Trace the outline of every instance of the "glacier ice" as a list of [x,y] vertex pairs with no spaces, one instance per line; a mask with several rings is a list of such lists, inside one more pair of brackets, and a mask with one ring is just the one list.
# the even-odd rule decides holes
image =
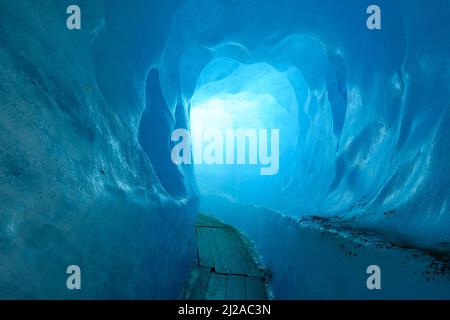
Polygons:
[[[186,184],[176,189],[164,188],[159,178],[164,163],[152,163],[146,153],[152,153],[138,134],[141,115],[146,105],[144,100],[147,71],[162,49],[155,41],[146,47],[140,45],[134,51],[131,43],[127,44],[121,31],[130,32],[130,22],[145,3],[137,2],[128,8],[130,13],[122,12],[120,2],[109,2],[104,16],[101,1],[83,1],[80,7],[86,13],[82,31],[73,33],[65,28],[65,3],[61,1],[16,1],[2,1],[0,37],[1,85],[0,134],[0,212],[0,298],[47,298],[70,299],[101,298],[177,298],[194,259],[195,243],[193,228],[197,207],[193,184],[184,178],[176,181]],[[67,265],[79,264],[82,274],[82,291],[70,291],[65,287]],[[142,21],[158,16],[161,29],[168,21],[170,16],[150,10]],[[160,130],[171,123],[164,124],[159,118]],[[172,179],[178,179],[175,171]]]
[[[432,5],[423,0],[378,0],[383,16],[381,30],[367,30],[365,22],[369,1],[299,0],[177,0],[163,1],[77,0],[84,17],[81,31],[69,31],[65,27],[67,1],[41,0],[0,1],[0,165],[0,298],[176,298],[195,258],[194,222],[199,206],[237,226],[249,235],[273,272],[274,296],[286,298],[337,297],[370,297],[355,284],[344,283],[359,264],[368,263],[372,255],[389,266],[391,280],[403,272],[397,266],[415,258],[397,248],[385,252],[370,244],[359,251],[361,260],[353,260],[336,272],[338,280],[331,286],[333,273],[303,278],[317,266],[306,261],[344,261],[340,247],[362,242],[360,232],[376,235],[362,239],[401,244],[448,257],[450,245],[450,163],[450,108],[450,48],[448,44],[450,4],[445,0],[434,0]],[[211,125],[280,129],[280,163],[278,175],[262,176],[252,166],[203,166],[175,165],[170,158],[172,130],[179,128],[194,129],[200,120]],[[73,293],[64,287],[67,265],[79,264],[83,273],[83,291]],[[438,275],[432,287],[437,297],[449,297],[448,278]],[[426,283],[406,271],[402,280],[427,295]],[[320,220],[336,228],[337,239],[321,232]],[[408,296],[413,292],[393,286],[389,297]],[[419,270],[432,260],[414,260],[412,270]]]
[[[298,130],[286,136],[296,142],[295,151],[286,152],[284,169],[294,162],[294,171],[287,170],[285,177],[263,184],[271,194],[270,200],[261,191],[249,196],[239,186],[227,193],[241,200],[266,206],[297,216],[314,213],[322,215],[336,215],[358,225],[382,229],[388,228],[403,234],[412,241],[430,245],[449,242],[447,204],[448,179],[443,178],[448,167],[444,165],[447,145],[446,136],[448,88],[448,47],[435,39],[447,39],[448,24],[443,16],[449,6],[442,0],[430,7],[419,1],[380,2],[385,9],[383,28],[380,32],[372,32],[358,25],[366,4],[349,1],[337,4],[330,1],[302,1],[280,5],[272,1],[247,1],[228,3],[218,2],[217,7],[203,1],[186,2],[176,17],[163,60],[163,67],[178,70],[164,71],[171,75],[179,73],[182,99],[190,103],[194,113],[199,103],[226,96],[238,97],[248,91],[271,95],[296,123],[292,126],[279,124],[285,130]],[[204,190],[217,189],[207,176],[198,174],[199,180],[205,179]],[[274,69],[273,74],[257,67],[262,63]],[[251,121],[257,118],[242,111],[242,116]],[[196,78],[196,89],[187,81]],[[203,22],[197,26],[192,21]],[[276,110],[267,104],[267,109]],[[260,69],[265,76],[258,75]],[[435,27],[427,28],[432,22]]]

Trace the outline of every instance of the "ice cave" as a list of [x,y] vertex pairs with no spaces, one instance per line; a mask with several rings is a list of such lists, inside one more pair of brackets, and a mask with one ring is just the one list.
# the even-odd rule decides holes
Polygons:
[[[450,299],[450,5],[446,0],[325,0],[41,0],[0,1],[0,299],[178,299],[198,258],[196,232],[197,215],[201,212],[233,227],[250,243],[255,256],[264,266],[272,299]],[[82,290],[67,290],[67,266],[80,266]],[[381,269],[381,288],[368,288],[370,265]],[[68,6],[75,5],[82,13],[77,28],[68,28]],[[368,28],[369,6],[379,7],[380,26]]]

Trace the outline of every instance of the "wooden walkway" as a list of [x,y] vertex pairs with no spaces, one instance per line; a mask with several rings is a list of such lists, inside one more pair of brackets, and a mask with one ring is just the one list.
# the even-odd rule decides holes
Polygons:
[[196,231],[198,246],[198,263],[191,273],[187,281],[180,298],[183,300],[263,300],[267,299],[267,295],[264,276],[262,271],[258,267],[247,246],[239,234],[235,229],[228,225],[224,224],[212,217],[204,215],[199,215],[197,222]]

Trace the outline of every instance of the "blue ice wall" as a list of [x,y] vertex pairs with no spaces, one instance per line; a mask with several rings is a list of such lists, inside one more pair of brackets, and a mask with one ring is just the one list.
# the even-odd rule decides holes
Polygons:
[[[255,172],[223,166],[196,168],[197,178],[203,197],[202,210],[219,216],[242,229],[252,238],[272,271],[275,296],[282,298],[408,298],[413,291],[416,297],[449,297],[448,256],[450,239],[449,190],[449,65],[450,48],[448,44],[450,4],[446,1],[378,1],[382,14],[382,30],[371,31],[366,28],[366,8],[372,3],[368,1],[322,1],[189,1],[179,10],[163,58],[163,83],[178,81],[184,102],[194,115],[210,101],[221,101],[221,109],[229,101],[245,106],[242,93],[267,94],[297,123],[277,122],[281,132],[298,132],[280,136],[284,144],[295,143],[294,147],[281,154],[279,175],[263,178]],[[368,293],[358,271],[375,261],[382,265],[390,282],[387,290],[378,295]],[[300,221],[309,216],[319,224],[314,227]],[[228,108],[230,115],[243,120],[242,112]],[[265,112],[270,116],[277,108],[267,102]],[[261,63],[268,66],[263,75],[259,74]],[[168,100],[173,94],[167,89],[165,95]],[[326,264],[336,266],[330,270]]]
[[[382,30],[368,30],[366,25],[368,1],[249,1],[186,1],[177,12],[162,61],[163,93],[167,101],[174,99],[174,80],[187,108],[201,107],[209,100],[239,99],[239,93],[248,92],[271,95],[296,124],[277,123],[282,132],[290,132],[282,137],[282,143],[296,145],[281,156],[280,174],[267,179],[244,173],[237,179],[223,177],[230,168],[197,168],[200,189],[203,193],[220,194],[240,201],[261,205],[298,217],[311,214],[336,217],[363,228],[395,231],[414,243],[429,246],[447,245],[450,239],[448,206],[449,194],[448,164],[449,84],[449,47],[447,39],[450,25],[446,19],[450,9],[447,1],[436,1],[430,6],[424,1],[381,1],[377,3],[382,9]],[[262,63],[275,70],[272,74],[266,69],[262,78],[257,67]],[[267,114],[276,110],[267,105]]]
[[[135,1],[125,6],[119,1],[78,1],[82,10],[82,31],[69,31],[66,27],[66,11],[69,1],[0,1],[0,44],[0,212],[0,298],[46,298],[69,299],[100,298],[177,298],[194,259],[194,217],[197,211],[196,198],[189,184],[176,169],[164,180],[159,178],[163,160],[154,159],[139,131],[143,113],[145,129],[147,107],[158,116],[157,109],[168,109],[161,100],[154,100],[149,106],[145,99],[147,78],[156,87],[160,86],[148,72],[162,51],[165,37],[164,29],[170,25],[170,5],[155,11],[147,1]],[[66,286],[66,267],[74,264],[81,267],[81,290],[69,291]],[[158,119],[162,134],[164,126],[175,125]]]

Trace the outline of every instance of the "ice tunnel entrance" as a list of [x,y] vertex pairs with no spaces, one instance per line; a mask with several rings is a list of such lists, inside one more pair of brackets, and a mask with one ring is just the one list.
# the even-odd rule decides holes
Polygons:
[[[315,152],[335,154],[336,150],[333,128],[340,130],[340,126],[333,126],[332,116],[341,109],[327,102],[327,89],[334,90],[337,83],[346,83],[335,79],[342,73],[335,72],[334,64],[330,62],[330,51],[322,42],[308,35],[294,34],[285,37],[261,43],[257,46],[232,42],[220,43],[214,47],[192,46],[183,53],[179,65],[180,69],[172,71],[180,73],[181,100],[187,113],[193,134],[193,150],[201,144],[203,153],[205,145],[214,141],[215,134],[206,137],[196,131],[208,130],[225,131],[229,129],[254,131],[245,136],[245,160],[238,164],[237,160],[230,165],[226,165],[226,152],[219,153],[220,164],[216,163],[216,153],[210,159],[194,166],[196,182],[203,197],[209,194],[224,196],[240,201],[296,214],[311,204],[307,197],[306,204],[288,196],[305,184],[309,187],[311,183],[298,183],[306,180],[319,167],[328,171],[324,176],[328,177],[333,174],[333,168],[326,167],[321,159],[314,157]],[[260,150],[267,151],[266,156],[271,156],[271,142],[279,137],[278,157],[261,164]],[[317,149],[316,136],[328,142],[323,144],[323,150]],[[260,145],[261,137],[267,141],[267,149]],[[325,190],[322,183],[319,187],[321,193],[314,192],[315,198]],[[256,149],[257,157],[249,157],[250,151]],[[226,150],[226,142],[224,138],[219,148]],[[270,174],[262,174],[261,169],[268,169]]]
[[[197,88],[190,102],[190,117],[194,165],[198,186],[202,195],[213,193],[258,203],[258,198],[273,189],[281,189],[285,178],[293,172],[293,157],[298,135],[297,104],[295,93],[285,75],[265,63],[251,65],[242,65],[224,79],[207,83]],[[203,72],[203,78],[212,76]]]

